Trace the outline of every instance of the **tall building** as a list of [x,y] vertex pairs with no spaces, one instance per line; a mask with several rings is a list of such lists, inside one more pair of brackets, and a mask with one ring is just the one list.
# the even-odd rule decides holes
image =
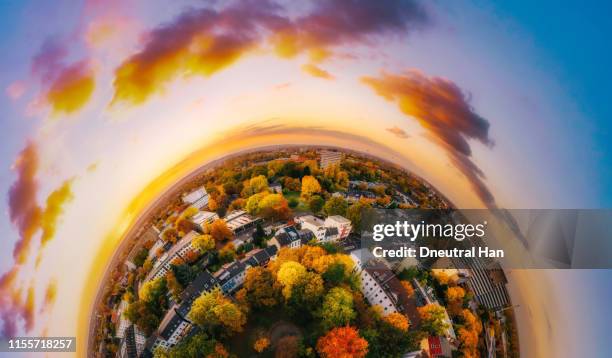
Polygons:
[[330,166],[340,164],[341,160],[342,162],[343,155],[341,152],[335,151],[326,150],[322,150],[320,153],[320,168],[325,169]]
[[121,344],[118,356],[121,358],[136,358],[140,356],[143,351],[145,347],[146,339],[145,335],[134,325],[131,325],[125,329],[125,334],[121,340]]

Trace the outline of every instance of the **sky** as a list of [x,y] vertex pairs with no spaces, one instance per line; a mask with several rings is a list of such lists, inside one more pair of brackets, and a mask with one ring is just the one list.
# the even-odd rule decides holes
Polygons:
[[[240,150],[273,144],[326,144],[366,151],[395,162],[423,177],[460,207],[539,208],[611,208],[612,198],[611,114],[607,102],[612,84],[606,46],[608,4],[585,7],[576,4],[511,2],[327,1],[294,2],[110,1],[5,1],[0,4],[0,69],[0,124],[3,132],[0,147],[0,202],[4,208],[0,223],[0,334],[84,335],[97,283],[122,235],[142,210],[171,183],[208,161]],[[521,345],[525,355],[549,354],[554,347],[564,353],[571,331],[554,323],[570,311],[580,312],[579,293],[551,294],[569,283],[583,285],[593,306],[603,305],[605,272],[537,272],[510,279],[514,301],[524,302],[519,331],[528,344]],[[601,351],[593,351],[603,317],[585,313],[579,320],[586,337],[570,349],[600,357]],[[536,302],[556,302],[540,312]],[[553,341],[528,338],[544,335]]]

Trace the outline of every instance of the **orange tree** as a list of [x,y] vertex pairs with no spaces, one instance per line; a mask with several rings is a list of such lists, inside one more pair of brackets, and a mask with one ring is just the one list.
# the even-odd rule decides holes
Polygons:
[[349,326],[338,327],[331,330],[325,335],[320,338],[317,343],[317,350],[322,357],[327,358],[354,358],[365,357],[368,352],[368,342],[360,336],[357,329]]

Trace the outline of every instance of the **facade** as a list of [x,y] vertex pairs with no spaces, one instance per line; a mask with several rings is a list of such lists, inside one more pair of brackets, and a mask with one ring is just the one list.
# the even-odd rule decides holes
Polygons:
[[160,277],[164,277],[170,268],[172,262],[176,259],[182,259],[190,251],[194,251],[198,250],[192,245],[192,240],[197,236],[197,232],[191,231],[175,244],[171,247],[170,251],[163,254],[155,263],[152,269],[146,277],[143,283]]
[[191,221],[199,228],[203,231],[207,224],[210,224],[219,218],[218,214],[214,212],[206,211],[199,211],[199,212],[191,217]]
[[226,294],[231,294],[241,286],[244,282],[247,266],[246,264],[240,261],[237,261],[227,264],[220,270],[215,274],[215,278],[217,279],[222,290]]
[[250,229],[255,227],[257,223],[262,221],[262,219],[253,217],[247,213],[243,210],[238,210],[232,212],[227,215],[224,219],[228,227],[234,234],[234,235],[238,235]]
[[337,228],[338,232],[338,239],[343,239],[347,237],[350,233],[352,229],[351,221],[343,216],[337,215],[327,217],[324,223],[325,227],[333,227]]
[[153,340],[151,350],[154,351],[157,347],[161,347],[166,350],[174,346],[188,333],[192,326],[190,322],[178,312],[179,306],[175,305],[167,312],[162,321]]
[[[329,221],[329,218],[324,221],[312,215],[304,215],[306,216],[297,217],[295,220],[301,224],[301,229],[311,231],[318,242],[322,243],[329,242],[333,242],[345,237],[349,234],[352,227],[350,221],[340,216],[333,216]],[[340,236],[341,229],[344,236]],[[327,226],[326,223],[328,223],[332,226]],[[337,217],[335,220],[333,217]]]
[[126,329],[132,324],[128,319],[124,317],[124,313],[127,308],[128,304],[127,300],[122,300],[117,309],[116,314],[116,319],[118,323],[116,326],[115,336],[119,338],[123,339]]
[[268,245],[274,246],[278,249],[283,247],[298,248],[300,247],[314,237],[311,231],[307,230],[298,230],[294,227],[286,227],[278,230],[273,238],[269,241]]
[[140,356],[144,350],[146,341],[146,336],[133,324],[125,329],[125,335],[122,339],[118,355],[121,358],[136,358]]
[[330,166],[334,165],[338,165],[342,161],[343,155],[341,152],[335,151],[326,150],[322,150],[320,153],[320,168],[325,169]]
[[199,210],[207,206],[209,201],[209,196],[205,188],[202,187],[184,195],[183,195],[182,199],[183,203],[188,204],[195,207]]

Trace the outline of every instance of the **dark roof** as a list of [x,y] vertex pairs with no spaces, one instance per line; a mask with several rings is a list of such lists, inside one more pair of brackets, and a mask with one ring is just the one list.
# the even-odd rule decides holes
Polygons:
[[272,245],[273,246],[269,246],[264,249],[268,254],[270,257],[275,256],[278,250],[278,248],[276,246]]
[[235,261],[228,266],[221,270],[216,277],[220,285],[222,285],[241,273],[246,269],[245,263],[239,261]]
[[124,335],[123,342],[126,346],[126,349],[127,357],[132,358],[137,358],[138,353],[137,351],[135,339],[135,330],[134,325],[130,325],[125,331]]
[[159,335],[162,339],[167,340],[170,338],[177,328],[184,320],[174,307],[167,312],[158,329]]
[[186,316],[190,310],[194,300],[198,298],[202,293],[212,290],[218,283],[214,276],[207,271],[203,271],[203,272],[199,274],[189,286],[185,289],[181,295],[181,299],[182,303],[178,310],[181,315]]

